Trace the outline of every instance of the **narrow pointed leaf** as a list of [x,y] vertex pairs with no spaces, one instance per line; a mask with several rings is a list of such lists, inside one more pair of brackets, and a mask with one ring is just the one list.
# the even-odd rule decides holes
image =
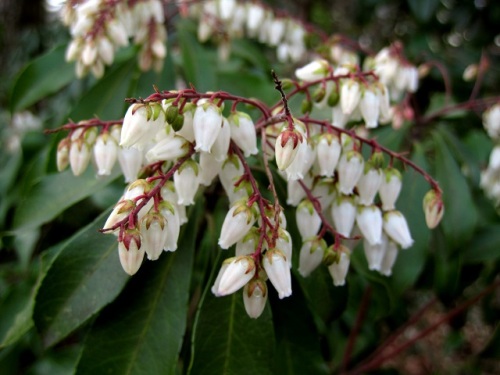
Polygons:
[[102,227],[106,218],[109,213],[105,213],[88,226],[79,232],[64,246],[59,255],[52,264],[37,294],[34,317],[36,326],[41,334],[45,345],[50,346],[58,342],[84,323],[97,312],[116,298],[129,278],[121,268],[118,257],[116,236],[100,234],[97,230]]
[[172,253],[163,253],[158,261],[144,263],[138,273],[133,277],[118,299],[104,310],[96,320],[89,333],[76,371],[76,375],[91,374],[115,374],[119,375],[152,374],[174,374],[177,366],[178,358],[186,325],[189,291],[198,219],[201,215],[202,205],[198,203],[182,233],[177,251]]
[[256,320],[248,317],[245,310],[241,291],[225,297],[215,297],[208,289],[201,303],[193,333],[193,357],[189,374],[196,375],[227,375],[231,374],[246,375],[258,374],[263,375],[272,374],[271,368],[274,348],[274,333],[270,310],[268,305],[262,315]]

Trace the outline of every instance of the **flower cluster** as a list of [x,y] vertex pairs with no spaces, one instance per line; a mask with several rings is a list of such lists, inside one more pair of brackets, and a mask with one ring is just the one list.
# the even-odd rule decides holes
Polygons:
[[486,131],[490,137],[495,143],[495,145],[490,155],[488,167],[482,172],[480,184],[487,196],[498,204],[500,203],[500,103],[497,103],[484,112],[483,117],[483,124]]
[[135,44],[140,45],[139,64],[141,70],[146,71],[153,67],[157,70],[161,70],[167,51],[166,46],[167,33],[163,24],[165,20],[163,6],[161,0],[139,0],[135,1],[115,0],[88,0],[84,1],[68,1],[62,11],[62,17],[64,24],[68,26],[73,39],[66,50],[66,61],[76,61],[76,74],[80,78],[91,72],[97,78],[103,77],[105,66],[113,63],[116,50],[129,44],[129,39],[133,38]]
[[[397,163],[414,168],[425,175],[432,188],[423,203],[429,228],[437,225],[443,213],[440,189],[436,182],[408,160],[357,133],[308,116],[296,118],[291,115],[280,81],[275,78],[279,90],[282,95],[282,104],[269,108],[259,101],[236,96],[224,92],[200,93],[193,89],[157,92],[142,100],[133,99],[122,121],[106,122],[95,120],[65,125],[70,134],[59,143],[57,155],[58,168],[62,170],[69,164],[76,176],[84,171],[93,155],[98,175],[108,175],[118,159],[129,185],[106,222],[102,231],[117,235],[120,258],[124,270],[131,275],[138,271],[145,256],[150,260],[157,260],[163,251],[175,251],[181,225],[187,221],[186,207],[194,204],[196,195],[202,186],[212,185],[217,176],[228,198],[229,206],[219,237],[219,246],[223,249],[235,248],[235,255],[225,260],[212,287],[214,295],[223,296],[243,288],[244,301],[249,316],[257,318],[264,309],[268,293],[266,281],[270,281],[281,299],[291,294],[292,236],[287,230],[287,220],[274,187],[270,158],[274,157],[278,171],[287,182],[287,204],[295,207],[296,220],[302,243],[299,258],[299,273],[305,277],[322,263],[326,264],[336,285],[344,285],[355,240],[362,236],[369,268],[389,276],[399,248],[409,248],[413,242],[405,216],[394,207],[402,186],[401,172],[395,167]],[[258,129],[262,138],[263,162],[274,202],[264,198],[247,159],[258,154]],[[252,106],[262,113],[256,124],[251,116],[237,108],[240,103]],[[329,75],[328,79],[336,83],[345,76]],[[365,147],[372,150],[368,159],[362,154]],[[334,242],[328,247],[327,241],[330,233]],[[229,111],[223,111],[228,101],[231,105]],[[384,154],[391,158],[386,166]]]
[[256,39],[260,42],[276,49],[278,60],[282,62],[297,62],[302,58],[306,50],[304,41],[307,31],[302,23],[288,16],[277,15],[273,10],[258,2],[239,2],[235,0],[211,0],[193,4],[189,9],[189,14],[198,20],[198,38],[202,43],[214,36],[218,38],[219,46],[219,55],[223,60],[227,58],[230,51],[230,38],[240,38],[245,36]]

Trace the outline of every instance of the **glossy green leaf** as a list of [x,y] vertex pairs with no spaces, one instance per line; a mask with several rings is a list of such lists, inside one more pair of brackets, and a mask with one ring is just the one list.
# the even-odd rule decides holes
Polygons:
[[485,227],[475,235],[474,240],[470,242],[466,247],[465,245],[461,251],[464,262],[474,263],[481,262],[498,260],[500,257],[500,232],[498,224]]
[[225,297],[215,297],[207,287],[199,309],[193,331],[192,346],[192,359],[189,374],[196,375],[263,374],[261,375],[272,374],[270,369],[273,357],[274,345],[274,335],[272,319],[270,310],[268,305],[262,315],[256,320],[249,318],[245,310],[241,291]]
[[89,196],[96,191],[107,185],[116,178],[119,174],[118,168],[115,168],[111,176],[103,178],[96,178],[93,169],[89,167],[83,175],[76,177],[68,170],[64,172],[45,176],[37,183],[33,186],[29,192],[20,198],[14,217],[14,230],[18,231],[25,228],[34,228],[53,219],[67,208],[79,201]]
[[218,86],[216,80],[216,76],[217,56],[213,51],[205,49],[191,33],[187,29],[184,24],[180,24],[178,30],[179,46],[181,50],[182,61],[181,66],[186,80],[188,84],[193,84],[197,90],[202,92],[204,91],[215,90]]
[[82,96],[80,101],[68,117],[75,121],[91,118],[97,116],[105,120],[118,119],[124,117],[126,106],[125,99],[129,94],[131,84],[137,70],[136,62],[135,58],[131,58],[121,63],[117,64],[85,94]]
[[435,11],[440,4],[440,0],[408,0],[408,3],[412,12],[419,21],[423,22],[428,22],[435,13]]
[[37,294],[34,316],[36,326],[41,334],[45,346],[50,346],[58,342],[85,322],[97,312],[116,298],[129,278],[121,267],[118,257],[116,236],[102,234],[97,230],[102,227],[109,212],[105,213],[79,232],[68,241],[55,260],[48,271]]
[[470,238],[478,219],[477,212],[473,201],[471,192],[466,180],[450,151],[447,145],[440,134],[436,132],[434,134],[434,143],[436,151],[435,159],[436,177],[443,191],[443,199],[445,207],[445,213],[441,224],[448,241],[453,245],[460,245],[466,240]]
[[163,253],[158,261],[153,262],[145,261],[138,274],[134,275],[118,299],[105,309],[95,321],[85,341],[83,352],[76,371],[76,375],[91,374],[117,374],[121,375],[144,374],[174,374],[176,367],[186,325],[189,291],[196,235],[199,219],[202,215],[202,204],[198,203],[191,214],[190,219],[182,231],[177,251],[172,253]]
[[272,300],[273,319],[275,323],[276,341],[276,354],[274,355],[273,374],[299,375],[306,374],[310,375],[323,374],[328,374],[328,369],[324,360],[321,354],[321,349],[319,343],[319,336],[310,312],[307,307],[307,303],[297,285],[293,284],[293,296],[281,300],[277,299],[274,292]]
[[75,79],[74,64],[70,64],[65,61],[65,53],[66,45],[61,45],[34,60],[23,69],[15,81],[10,96],[10,108],[11,112],[17,112],[56,92]]

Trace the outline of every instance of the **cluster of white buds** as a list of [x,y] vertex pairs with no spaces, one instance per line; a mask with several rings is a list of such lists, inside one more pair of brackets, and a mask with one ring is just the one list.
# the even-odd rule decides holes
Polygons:
[[121,1],[117,0],[85,0],[77,2],[68,1],[62,11],[63,22],[69,27],[72,38],[66,52],[66,61],[76,61],[76,74],[80,78],[91,72],[97,78],[103,77],[105,66],[113,63],[116,50],[129,44],[129,39],[133,38],[134,43],[141,46],[139,57],[139,65],[142,70],[149,70],[152,66],[157,70],[161,69],[166,53],[166,42],[167,36],[164,24],[164,14],[163,5],[160,0]]
[[486,194],[490,199],[494,200],[496,204],[500,204],[500,103],[496,103],[483,113],[483,124],[486,131],[490,137],[495,143],[495,145],[490,155],[488,167],[482,171],[480,184]]
[[[292,239],[287,229],[287,222],[272,182],[270,188],[276,201],[272,203],[262,195],[247,159],[259,153],[256,128],[266,129],[264,168],[272,181],[269,159],[273,154],[279,173],[287,182],[287,204],[296,207],[295,216],[302,242],[298,271],[304,277],[310,274],[322,263],[328,266],[334,285],[344,285],[355,238],[362,237],[369,269],[390,276],[399,249],[412,247],[413,241],[405,216],[395,208],[402,186],[402,175],[393,163],[399,159],[404,165],[412,162],[374,142],[363,138],[354,132],[306,116],[299,120],[291,115],[279,80],[274,77],[283,99],[282,106],[267,108],[262,103],[223,92],[198,93],[193,89],[157,92],[143,100],[133,100],[121,122],[103,122],[97,119],[64,126],[71,131],[59,144],[57,155],[58,169],[65,169],[69,164],[76,176],[84,171],[93,155],[99,175],[108,175],[118,159],[129,185],[106,221],[103,231],[117,235],[119,256],[124,270],[131,275],[138,271],[146,255],[149,260],[157,260],[163,251],[176,251],[181,224],[187,222],[186,207],[194,204],[200,186],[209,186],[218,178],[228,198],[229,208],[223,223],[218,243],[222,249],[235,248],[235,254],[224,261],[211,291],[217,296],[225,296],[243,288],[244,303],[249,317],[256,318],[261,315],[267,301],[269,280],[281,299],[291,295]],[[444,213],[439,186],[429,177],[433,189],[424,198],[424,210],[428,227],[436,227]],[[315,61],[296,73],[305,80],[322,79],[330,74],[331,68],[325,61]],[[347,82],[331,82],[341,86],[341,96],[359,96],[355,104],[350,103],[351,111],[359,107],[362,113],[362,89],[355,95],[349,86],[365,84],[348,74],[340,78]],[[259,108],[263,115],[256,126],[249,114],[236,110],[240,102]],[[334,236],[334,244],[328,245],[324,237],[327,231]],[[233,103],[229,114],[225,115],[224,104],[228,101]],[[371,154],[367,159],[362,155],[363,147],[370,148]],[[384,153],[390,156],[391,162],[385,167]]]
[[[327,105],[332,108],[332,124],[337,127],[345,128],[349,121],[358,122],[362,120],[367,128],[376,128],[381,123],[388,123],[392,118],[393,111],[390,104],[390,95],[388,87],[372,75],[360,74],[357,65],[342,65],[335,68],[325,60],[316,60],[294,71],[297,78],[306,83],[312,83],[320,81],[312,96],[314,105],[321,108]],[[310,112],[311,106],[306,105],[306,112]]]
[[285,17],[277,15],[269,8],[258,2],[248,2],[233,0],[211,0],[198,3],[196,1],[190,8],[190,14],[198,20],[198,38],[202,43],[213,37],[218,37],[219,49],[219,55],[223,60],[228,58],[230,50],[230,39],[246,36],[256,39],[260,42],[276,49],[278,60],[282,62],[296,62],[302,58],[306,50],[304,41],[306,31],[303,25],[289,16]]
[[419,73],[417,67],[409,63],[404,57],[402,53],[402,45],[399,43],[395,43],[390,46],[382,49],[373,58],[367,58],[365,62],[365,69],[374,71],[379,78],[380,82],[389,87],[392,100],[399,100],[404,92],[414,92],[418,89],[419,79]]

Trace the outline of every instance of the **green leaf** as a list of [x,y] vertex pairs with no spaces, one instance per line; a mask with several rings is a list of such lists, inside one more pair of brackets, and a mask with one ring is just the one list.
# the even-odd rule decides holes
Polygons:
[[434,14],[440,2],[439,0],[408,0],[409,6],[412,12],[419,21],[424,22],[429,21]]
[[67,208],[79,201],[89,196],[110,183],[120,174],[116,167],[112,174],[104,178],[96,178],[95,173],[92,168],[88,168],[86,172],[82,175],[77,177],[73,176],[70,170],[60,173],[48,175],[44,176],[41,180],[32,187],[30,191],[19,199],[18,206],[15,212],[14,219],[14,230],[18,231],[23,229],[36,227],[53,219]]
[[2,303],[0,311],[0,348],[6,347],[15,343],[27,332],[33,327],[33,319],[32,319],[35,302],[35,298],[42,281],[50,265],[62,248],[62,244],[53,247],[43,253],[39,267],[39,273],[36,281],[34,285],[21,284],[17,289],[17,294],[12,293],[11,297],[7,297],[8,304]]
[[74,110],[70,113],[69,117],[75,121],[78,121],[96,116],[105,119],[121,119],[124,115],[126,106],[125,99],[128,95],[134,72],[137,70],[135,58],[130,58],[121,63],[117,64],[85,94],[81,98],[80,102],[75,106]]
[[121,268],[118,257],[116,236],[102,234],[97,230],[102,227],[109,212],[105,212],[93,222],[79,232],[68,241],[52,264],[43,281],[37,295],[34,316],[36,327],[40,332],[45,346],[50,346],[58,342],[85,322],[106,305],[115,299],[129,278]]
[[450,244],[458,246],[466,240],[470,238],[478,220],[478,215],[473,201],[471,192],[466,180],[459,167],[453,157],[447,145],[439,133],[434,132],[434,141],[436,153],[435,157],[436,175],[438,181],[443,191],[443,198],[445,209],[445,213],[441,224],[445,234]]
[[182,60],[181,65],[187,82],[194,85],[197,90],[201,92],[218,89],[216,78],[216,72],[215,67],[217,66],[216,59],[216,54],[204,48],[198,41],[192,33],[188,31],[184,24],[179,24],[178,31],[179,44],[181,51]]
[[191,214],[189,222],[182,232],[178,250],[172,253],[164,253],[156,262],[145,262],[138,273],[131,280],[119,298],[104,310],[96,320],[85,341],[81,358],[75,374],[117,374],[121,375],[140,374],[174,374],[177,366],[177,359],[184,335],[188,310],[189,285],[191,277],[196,235],[203,205],[198,203]]
[[[216,297],[212,294],[208,285],[204,296],[201,302],[193,330],[192,347],[193,354],[189,374],[198,375],[223,375],[236,374],[240,375],[251,374],[272,374],[270,369],[273,357],[274,345],[274,335],[272,319],[270,310],[268,305],[262,315],[256,320],[249,318],[245,310],[241,291],[225,297]],[[218,272],[218,268],[214,271]]]
[[312,375],[329,373],[325,362],[321,354],[319,336],[317,331],[313,324],[311,313],[307,308],[307,304],[300,290],[297,285],[293,285],[293,296],[282,300],[275,298],[271,299],[276,335],[276,354],[274,355],[273,374],[277,374],[300,375],[305,374]]
[[463,262],[474,263],[496,260],[500,258],[500,233],[498,225],[491,225],[481,230],[474,236],[474,240],[462,249]]
[[10,109],[12,113],[17,112],[56,92],[75,79],[74,64],[68,64],[65,60],[65,53],[66,45],[61,45],[32,61],[22,70],[16,79],[12,88],[10,96]]

